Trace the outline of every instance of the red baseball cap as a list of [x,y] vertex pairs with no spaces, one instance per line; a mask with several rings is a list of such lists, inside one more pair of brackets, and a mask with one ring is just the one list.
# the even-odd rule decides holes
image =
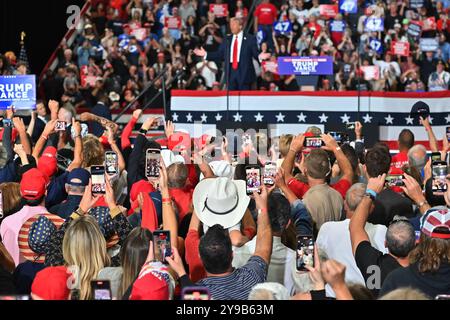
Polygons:
[[62,266],[57,266],[55,267],[48,267],[44,269],[37,273],[32,284],[31,293],[44,300],[68,300],[70,293],[67,283],[70,275],[66,267]]
[[57,157],[56,159],[57,150],[54,146],[49,146],[44,149],[44,151],[39,159],[37,167],[39,171],[40,171],[46,175],[46,176],[51,177],[56,173],[57,167]]
[[36,200],[40,198],[45,195],[46,189],[49,182],[49,178],[43,173],[37,169],[34,168],[27,171],[22,175],[22,179],[20,183],[20,189],[22,197],[28,200]]
[[143,270],[136,281],[134,283],[129,300],[169,300],[169,288],[168,284],[164,279],[164,275],[158,271],[154,270],[149,271]]

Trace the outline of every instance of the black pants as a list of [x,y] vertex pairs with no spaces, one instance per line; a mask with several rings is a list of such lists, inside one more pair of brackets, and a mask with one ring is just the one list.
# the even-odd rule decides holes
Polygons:
[[240,69],[234,70],[231,65],[230,63],[229,71],[230,69],[229,89],[229,90],[233,91],[238,90],[251,90],[251,83],[243,83],[242,76],[243,75],[240,75],[238,71]]

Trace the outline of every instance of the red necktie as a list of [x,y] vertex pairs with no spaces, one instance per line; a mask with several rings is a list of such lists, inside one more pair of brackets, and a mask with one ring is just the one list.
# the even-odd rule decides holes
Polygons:
[[233,57],[232,68],[235,70],[239,69],[238,68],[238,37],[236,36],[233,48]]

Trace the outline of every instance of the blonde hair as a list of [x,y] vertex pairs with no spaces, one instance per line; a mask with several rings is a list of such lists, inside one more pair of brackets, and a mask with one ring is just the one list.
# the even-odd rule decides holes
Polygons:
[[96,136],[90,134],[83,138],[83,166],[81,167],[88,168],[94,165],[104,165],[104,149],[102,144]]
[[379,300],[429,300],[429,298],[424,294],[420,291],[409,287],[405,288],[400,288],[392,291],[379,298]]
[[94,217],[88,215],[79,218],[71,223],[66,232],[63,241],[63,256],[67,266],[74,266],[79,270],[77,280],[79,287],[81,300],[89,300],[91,297],[91,281],[96,279],[101,269],[110,264],[110,259],[107,253],[106,241],[100,230],[97,222]]
[[291,134],[285,134],[287,135],[282,135],[279,139],[279,151],[282,156],[282,157],[286,157],[289,151],[290,147],[290,145],[293,139],[293,135]]

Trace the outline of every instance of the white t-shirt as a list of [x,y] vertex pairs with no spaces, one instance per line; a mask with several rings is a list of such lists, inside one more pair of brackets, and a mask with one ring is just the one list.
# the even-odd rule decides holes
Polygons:
[[[322,225],[319,231],[316,243],[319,249],[325,253],[329,259],[333,259],[345,265],[346,266],[345,277],[345,282],[365,285],[364,279],[359,269],[356,264],[352,251],[349,227],[350,219],[343,220],[345,221],[331,222],[327,222]],[[377,249],[387,254],[387,249],[385,246],[385,237],[387,229],[385,225],[376,225],[366,222],[365,229],[369,237],[370,243]],[[335,296],[333,290],[327,284],[326,289],[327,296],[333,297]]]

